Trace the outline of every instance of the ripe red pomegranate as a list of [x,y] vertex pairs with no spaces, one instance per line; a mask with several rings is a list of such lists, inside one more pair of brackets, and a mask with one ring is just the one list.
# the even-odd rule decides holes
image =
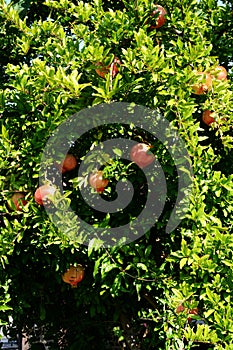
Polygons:
[[71,265],[69,269],[62,275],[62,280],[66,283],[70,284],[73,287],[77,287],[77,284],[81,282],[83,280],[85,272],[83,266],[80,264],[79,264],[76,266]]
[[[176,309],[176,313],[178,313],[186,311],[186,314],[191,315],[197,315],[199,314],[199,310],[198,308],[188,309],[187,308],[182,305],[184,304],[180,304]],[[187,318],[188,322],[191,322],[192,321],[192,317],[188,316]]]
[[143,168],[147,166],[152,163],[155,159],[155,157],[150,151],[151,146],[148,145],[144,143],[139,143],[135,145],[131,148],[130,155],[131,160],[137,164],[140,168]]
[[193,93],[198,94],[196,95],[201,95],[206,93],[209,92],[212,87],[212,79],[210,74],[205,72],[197,72],[196,74],[196,78],[197,82],[196,82],[192,85]]
[[227,71],[223,66],[220,66],[216,67],[214,71],[211,72],[212,77],[217,79],[218,80],[227,80]]
[[34,198],[37,204],[41,205],[45,205],[49,203],[50,202],[50,198],[48,197],[52,197],[55,193],[56,189],[54,186],[47,184],[41,186],[35,191]]
[[216,116],[215,112],[211,112],[210,110],[205,110],[202,115],[202,120],[206,125],[210,125],[211,123],[215,122],[215,116]]
[[13,204],[13,206],[9,207],[13,210],[15,210],[15,209],[19,211],[22,211],[22,207],[26,205],[28,202],[29,201],[25,200],[25,193],[21,192],[15,192],[11,198],[11,200]]
[[150,29],[157,29],[164,25],[165,21],[166,23],[166,18],[165,16],[167,13],[165,9],[160,5],[155,5],[155,10],[152,12],[151,16],[157,16],[159,12],[159,16],[156,18],[156,22],[155,24],[150,26]]
[[120,60],[115,56],[113,62],[109,65],[107,67],[102,63],[100,62],[96,63],[96,66],[98,66],[95,71],[100,77],[105,78],[107,74],[111,71],[112,77],[115,78],[119,71],[119,67],[121,64]]
[[70,154],[68,154],[64,157],[66,158],[59,164],[56,164],[59,170],[63,173],[65,173],[72,170],[76,168],[77,165],[77,161],[74,155]]
[[184,311],[185,309],[185,308],[181,303],[176,309],[176,313],[179,313]]
[[101,193],[103,192],[105,188],[108,184],[108,179],[104,179],[103,176],[103,172],[100,170],[95,173],[91,174],[89,178],[89,184],[97,191],[95,192]]
[[[199,311],[199,309],[198,308],[195,308],[188,310],[188,314],[191,315],[191,314],[194,315],[198,315]],[[192,321],[192,317],[188,317],[187,319],[189,323],[190,322]]]

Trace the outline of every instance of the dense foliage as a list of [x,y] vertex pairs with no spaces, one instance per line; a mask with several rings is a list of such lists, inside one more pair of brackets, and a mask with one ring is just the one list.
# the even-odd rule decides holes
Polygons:
[[[233,325],[232,223],[233,201],[232,149],[233,141],[232,127],[233,113],[232,74],[232,54],[233,8],[230,1],[204,0],[173,0],[159,3],[167,10],[166,23],[158,29],[151,28],[154,5],[151,0],[92,1],[50,0],[12,1],[9,5],[0,0],[0,31],[0,110],[1,133],[0,150],[1,164],[0,187],[2,195],[0,202],[1,218],[0,253],[0,324],[7,326],[11,315],[10,331],[12,335],[21,332],[31,336],[35,325],[47,339],[53,339],[52,349],[104,349],[113,335],[129,349],[190,349],[200,344],[217,349],[232,349]],[[146,234],[130,244],[109,248],[80,244],[71,236],[64,235],[50,220],[44,208],[35,202],[34,193],[38,187],[42,152],[50,135],[66,119],[85,108],[116,101],[134,103],[159,111],[176,129],[185,144],[192,163],[193,173],[189,207],[182,222],[170,233],[166,233],[166,224],[173,208],[177,190],[177,174],[172,160],[164,147],[148,134],[130,126],[97,129],[74,145],[72,151],[78,160],[97,142],[105,140],[105,135],[118,136],[151,143],[165,173],[168,191],[165,207],[161,217]],[[130,175],[141,197],[145,196],[144,179],[141,169],[121,161],[119,153],[119,159],[107,165],[103,171],[113,185],[102,195],[107,201],[116,197],[115,183],[123,176]],[[63,176],[70,199],[78,213],[91,222],[93,214],[78,195],[77,169]],[[194,94],[195,72],[207,72],[211,74],[219,64],[228,70],[227,81],[213,78],[211,90],[201,95]],[[75,289],[64,283],[61,277],[70,265],[81,264],[85,267],[85,276]],[[104,78],[97,74],[95,65],[101,62],[106,67],[113,61],[114,55],[120,59],[119,72],[115,76],[109,71]],[[16,192],[23,192],[27,202],[20,211],[12,206],[12,195]],[[205,110],[216,111],[217,120],[206,126],[201,117]],[[135,216],[143,202],[135,200],[132,205],[132,212]],[[192,320],[187,320],[187,309],[199,308],[198,315],[191,315]],[[100,225],[109,224],[109,217],[99,214]],[[112,225],[122,224],[116,214],[112,219]],[[181,303],[186,309],[178,313],[177,308]]]

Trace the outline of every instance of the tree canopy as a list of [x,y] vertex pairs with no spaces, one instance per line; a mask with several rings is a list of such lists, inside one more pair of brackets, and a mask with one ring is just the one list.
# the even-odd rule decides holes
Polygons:
[[[232,122],[233,118],[232,63],[233,8],[231,1],[203,0],[171,0],[158,3],[166,10],[165,23],[157,28],[156,4],[150,0],[93,0],[89,1],[57,0],[13,0],[9,3],[0,0],[0,119],[1,129],[0,152],[1,225],[0,246],[0,325],[13,336],[21,332],[33,340],[35,326],[47,340],[52,339],[51,349],[112,349],[114,341],[129,349],[194,349],[199,345],[206,349],[232,349],[233,325],[233,283],[232,266],[233,238],[232,233],[233,187]],[[61,175],[54,162],[51,180],[55,173],[62,181],[64,193],[49,198],[61,208],[59,220],[65,220],[64,230],[60,230],[48,214],[49,208],[36,202],[34,195],[40,184],[40,175],[43,169],[42,155],[49,139],[61,125],[74,115],[97,108],[102,105],[110,107],[116,103],[143,106],[152,112],[151,126],[158,122],[158,115],[162,116],[184,143],[190,168],[180,166],[181,171],[192,184],[185,196],[188,204],[178,225],[170,232],[165,231],[179,191],[179,172],[166,146],[147,131],[134,125],[121,122],[97,127],[70,144],[69,152],[77,159],[77,166]],[[167,190],[162,214],[144,234],[129,243],[107,247],[91,239],[88,245],[80,243],[73,232],[84,235],[86,231],[74,226],[67,212],[68,206],[93,227],[109,228],[123,225],[138,216],[145,204],[148,190],[144,169],[122,158],[121,150],[116,147],[114,159],[109,159],[107,152],[97,153],[103,164],[103,176],[109,180],[100,193],[92,193],[109,203],[117,198],[117,182],[125,178],[132,183],[135,195],[127,211],[112,214],[99,212],[86,204],[80,192],[80,187],[89,189],[88,176],[97,163],[94,153],[88,153],[107,140],[117,138],[148,144],[163,172]],[[74,289],[61,278],[71,266],[83,266],[86,274]],[[78,170],[86,153],[87,171],[81,179]],[[206,110],[215,119],[208,124],[201,118]],[[227,79],[218,78],[219,65],[227,70]],[[13,202],[13,194],[22,195],[18,208]],[[61,140],[61,150],[67,141],[64,133]],[[150,181],[154,179],[153,171],[148,170]],[[206,83],[209,76],[212,84]]]

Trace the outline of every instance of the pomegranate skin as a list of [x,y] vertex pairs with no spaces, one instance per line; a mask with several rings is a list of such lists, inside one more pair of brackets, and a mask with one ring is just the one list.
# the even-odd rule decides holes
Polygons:
[[85,271],[82,265],[80,264],[79,264],[76,266],[71,265],[69,269],[62,275],[62,280],[66,283],[70,284],[73,287],[77,287],[77,284],[81,282],[83,280],[85,273]]
[[50,185],[46,184],[41,186],[35,191],[34,198],[37,204],[41,205],[46,205],[48,201],[48,197],[51,196],[53,196],[55,194],[56,188]]
[[166,20],[166,19],[165,15],[167,14],[166,10],[160,5],[155,5],[156,9],[156,10],[153,11],[151,15],[152,16],[156,15],[159,11],[159,16],[157,18],[156,23],[155,25],[151,25],[150,28],[151,29],[157,29],[161,27],[165,24]]
[[100,170],[95,173],[91,174],[89,178],[89,182],[90,186],[94,188],[98,193],[102,193],[103,192],[105,187],[108,185],[109,181],[108,179],[104,179],[103,176],[103,172]]
[[130,156],[131,160],[137,164],[140,168],[143,168],[147,166],[152,163],[155,159],[155,157],[150,151],[149,153],[150,147],[150,146],[144,143],[139,143],[135,145],[132,148],[130,152]]

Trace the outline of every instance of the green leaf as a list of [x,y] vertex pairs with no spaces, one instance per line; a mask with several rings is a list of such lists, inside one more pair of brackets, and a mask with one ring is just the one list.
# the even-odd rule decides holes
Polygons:
[[188,260],[188,258],[182,258],[180,261],[180,269],[182,269],[186,264]]
[[148,269],[146,265],[142,263],[137,263],[136,267],[137,266],[140,270],[141,269],[145,271],[148,271]]
[[117,148],[114,148],[113,151],[117,156],[121,157],[122,155],[122,150]]
[[12,307],[5,305],[0,305],[0,311],[4,311],[3,312],[8,310],[12,310]]
[[206,318],[207,318],[216,311],[214,309],[210,309],[204,312],[205,319]]

